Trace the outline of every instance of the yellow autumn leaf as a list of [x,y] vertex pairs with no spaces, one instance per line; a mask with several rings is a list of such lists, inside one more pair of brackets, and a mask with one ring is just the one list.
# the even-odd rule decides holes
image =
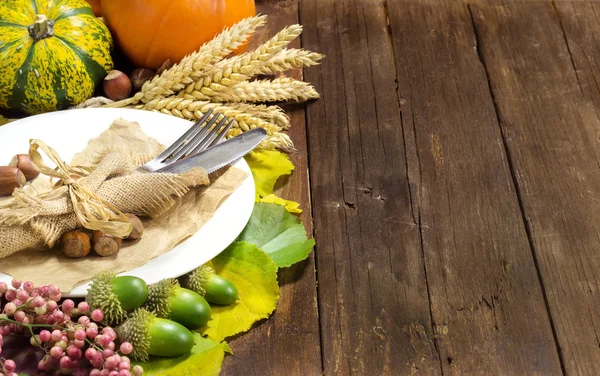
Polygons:
[[302,209],[299,208],[300,204],[294,201],[288,200],[283,199],[274,195],[275,194],[271,194],[267,196],[259,199],[258,202],[276,204],[284,207],[288,212],[293,213],[302,213]]
[[204,338],[199,334],[195,334],[195,344],[190,353],[176,358],[167,358],[153,357],[149,361],[142,363],[135,363],[144,367],[144,376],[218,376],[220,372],[225,353],[232,353],[228,344],[224,342],[215,342],[208,338]]
[[211,261],[217,274],[229,280],[237,287],[239,294],[239,300],[232,306],[212,306],[211,319],[201,333],[214,341],[219,342],[228,337],[249,330],[254,323],[269,316],[275,310],[280,293],[277,278],[277,267],[274,261],[264,252],[251,243],[243,242],[235,242]]
[[257,195],[257,199],[263,197],[273,194],[274,187],[277,180],[282,176],[291,174],[294,169],[294,166],[287,155],[277,151],[259,151],[248,154],[245,158],[251,169],[255,182]]

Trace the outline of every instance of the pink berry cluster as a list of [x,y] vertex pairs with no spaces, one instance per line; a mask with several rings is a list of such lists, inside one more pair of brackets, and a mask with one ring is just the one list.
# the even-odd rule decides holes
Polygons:
[[[90,311],[88,303],[84,301],[77,303],[70,299],[66,299],[61,302],[61,294],[58,286],[52,285],[35,288],[32,282],[13,280],[10,288],[6,283],[0,282],[0,356],[2,351],[3,337],[10,335],[29,335],[31,344],[44,350],[47,354],[38,362],[38,369],[42,371],[57,369],[63,374],[69,374],[73,369],[82,367],[91,368],[89,376],[141,376],[144,370],[139,365],[132,367],[128,356],[133,350],[132,344],[125,342],[116,345],[117,335],[114,329],[101,323],[104,317],[101,310]],[[0,376],[16,376],[14,360],[0,358]],[[5,303],[3,308],[1,298],[4,298]]]
[[8,359],[4,360],[0,357],[0,376],[19,376],[14,372],[16,368],[16,363],[13,361]]

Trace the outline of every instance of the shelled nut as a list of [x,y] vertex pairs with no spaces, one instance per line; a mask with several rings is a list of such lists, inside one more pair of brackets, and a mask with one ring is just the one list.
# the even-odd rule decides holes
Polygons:
[[20,188],[24,186],[26,182],[25,176],[21,170],[14,166],[2,166],[0,169],[0,196],[6,196],[11,195],[16,188]]

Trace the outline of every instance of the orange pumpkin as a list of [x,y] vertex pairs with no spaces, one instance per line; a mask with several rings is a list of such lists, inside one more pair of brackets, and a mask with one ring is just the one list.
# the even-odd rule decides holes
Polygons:
[[93,10],[95,15],[98,17],[100,17],[102,13],[101,12],[101,0],[87,0],[87,1],[91,6]]
[[123,52],[136,66],[157,69],[168,59],[175,63],[179,62],[184,56],[196,50],[203,44],[211,39],[225,28],[229,27],[243,19],[255,15],[255,7],[254,0],[102,0],[102,14],[114,38]]

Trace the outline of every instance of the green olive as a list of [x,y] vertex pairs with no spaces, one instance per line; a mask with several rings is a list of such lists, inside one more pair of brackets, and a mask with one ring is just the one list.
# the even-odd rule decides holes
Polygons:
[[183,355],[190,352],[194,344],[194,336],[189,330],[182,325],[176,322],[170,320],[158,318],[153,318],[148,328],[148,333],[150,337],[150,345],[148,349],[148,354],[163,357],[175,357]]
[[203,286],[205,293],[204,297],[208,302],[219,305],[230,305],[236,302],[239,296],[237,289],[234,284],[227,279],[216,274],[212,274]]
[[203,297],[195,292],[184,288],[176,288],[175,293],[169,297],[170,309],[169,319],[179,323],[192,330],[198,329],[204,326],[210,320],[211,314],[211,310],[209,305]]
[[148,288],[146,282],[140,278],[132,276],[120,276],[112,279],[112,290],[120,302],[122,307],[126,312],[130,312],[143,305],[148,297]]

